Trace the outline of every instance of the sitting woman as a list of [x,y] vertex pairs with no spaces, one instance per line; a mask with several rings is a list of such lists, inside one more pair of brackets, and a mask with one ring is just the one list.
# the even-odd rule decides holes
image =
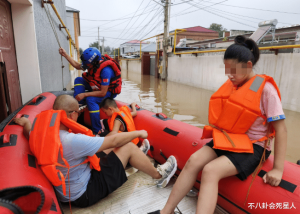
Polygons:
[[173,214],[176,207],[193,186],[200,171],[202,170],[201,183],[196,212],[198,214],[206,214],[213,213],[216,206],[218,195],[218,184],[221,179],[231,176],[236,175],[239,179],[244,180],[252,173],[256,174],[264,160],[268,158],[271,152],[271,143],[270,139],[275,137],[275,155],[273,169],[265,174],[263,181],[273,186],[278,186],[282,178],[284,165],[287,141],[287,132],[284,120],[285,118],[280,99],[280,92],[275,82],[271,77],[264,75],[256,75],[252,69],[259,59],[259,50],[257,44],[252,40],[238,35],[235,39],[235,43],[228,47],[224,55],[225,73],[229,79],[211,96],[209,107],[209,122],[210,126],[204,127],[203,138],[211,138],[213,135],[213,140],[208,143],[199,150],[192,154],[179,176],[174,186],[166,204],[163,209],[150,213],[153,214]]

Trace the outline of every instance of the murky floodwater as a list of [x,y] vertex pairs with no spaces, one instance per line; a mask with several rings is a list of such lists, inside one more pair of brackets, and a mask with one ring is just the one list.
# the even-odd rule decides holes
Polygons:
[[[124,83],[121,94],[116,99],[127,103],[136,102],[141,107],[156,113],[162,112],[169,117],[201,128],[206,124],[208,124],[208,105],[210,97],[214,92],[169,81],[163,81],[152,76],[146,75],[141,75],[137,73],[122,71],[122,76]],[[298,132],[300,132],[300,113],[283,109],[286,116],[286,122],[288,133],[288,146],[286,156],[286,160],[296,163],[296,161],[300,159],[300,145]]]

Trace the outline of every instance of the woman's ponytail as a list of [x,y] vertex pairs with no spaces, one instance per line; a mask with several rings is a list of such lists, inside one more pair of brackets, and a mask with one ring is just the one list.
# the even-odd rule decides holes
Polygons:
[[235,38],[234,43],[235,44],[230,45],[225,52],[224,57],[224,59],[235,59],[239,62],[242,62],[247,63],[248,61],[252,61],[253,67],[256,64],[259,59],[259,55],[260,55],[258,47],[256,43],[251,39],[240,35]]

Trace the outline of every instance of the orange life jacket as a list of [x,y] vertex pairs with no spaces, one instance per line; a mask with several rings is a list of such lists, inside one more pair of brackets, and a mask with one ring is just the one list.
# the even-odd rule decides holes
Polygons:
[[[125,106],[123,106],[119,108],[120,110],[119,112],[115,112],[108,120],[108,124],[110,131],[112,131],[114,124],[115,119],[118,115],[122,118],[126,125],[128,133],[129,132],[134,131],[136,130],[134,122],[129,107]],[[139,138],[136,138],[132,140],[133,143],[137,145],[139,142]],[[119,132],[121,132],[120,130]]]
[[108,90],[109,91],[113,94],[120,94],[121,92],[122,83],[121,74],[121,69],[118,63],[113,59],[106,54],[105,54],[103,58],[103,61],[99,64],[99,68],[96,68],[88,69],[88,72],[83,73],[82,76],[89,84],[94,91],[101,90],[101,72],[105,67],[110,66],[114,72],[115,76],[116,77],[111,78]]
[[[70,166],[67,161],[63,157],[63,148],[60,139],[59,132],[61,123],[71,130],[74,133],[79,133],[84,134],[89,136],[93,136],[92,131],[87,128],[68,118],[65,111],[61,110],[48,110],[44,111],[37,115],[32,125],[32,129],[30,134],[29,143],[31,151],[37,159],[39,165],[46,176],[54,186],[58,186],[62,185],[64,195],[66,195],[66,191],[65,178],[61,171],[56,168],[56,166],[64,167],[69,169],[76,166],[81,165]],[[90,167],[95,170],[100,171],[101,169],[99,164],[100,160],[96,155],[87,158],[82,164],[90,162]],[[65,165],[57,163],[59,151],[63,161]],[[61,177],[59,179],[58,173]]]
[[262,115],[260,108],[261,95],[266,82],[270,82],[276,89],[280,99],[281,99],[280,92],[275,82],[272,77],[264,75],[255,75],[237,90],[230,80],[227,80],[211,97],[209,104],[209,126],[205,126],[203,130],[203,134],[202,138],[209,138],[213,137],[214,143],[214,148],[224,150],[243,153],[241,152],[253,153],[253,144],[254,142],[267,140],[270,137],[275,135],[274,128],[269,135],[258,140],[250,141],[249,137],[245,134],[257,118],[258,117],[263,117],[266,122],[266,117]]

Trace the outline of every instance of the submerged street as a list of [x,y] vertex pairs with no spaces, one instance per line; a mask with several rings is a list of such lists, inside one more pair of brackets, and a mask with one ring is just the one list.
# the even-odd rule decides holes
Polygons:
[[[116,99],[127,103],[136,102],[140,107],[156,113],[162,112],[169,117],[192,125],[201,128],[208,123],[208,112],[209,100],[214,91],[207,90],[169,81],[163,81],[150,75],[142,75],[128,71],[122,71],[122,76],[124,82],[122,92]],[[288,142],[287,147],[286,160],[295,163],[300,159],[299,152],[300,148],[298,130],[300,126],[300,112],[297,112],[284,109],[286,120],[285,120],[288,132]],[[274,154],[274,149],[272,149],[272,154]]]

